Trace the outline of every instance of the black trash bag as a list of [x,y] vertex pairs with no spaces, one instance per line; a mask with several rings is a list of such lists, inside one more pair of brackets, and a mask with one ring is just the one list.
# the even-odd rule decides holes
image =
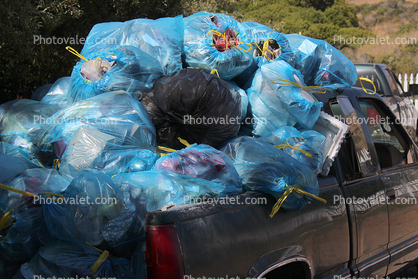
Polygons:
[[150,115],[152,121],[157,131],[157,141],[175,149],[181,149],[185,147],[178,139],[178,137],[187,140],[190,144],[194,143],[210,145],[214,147],[238,135],[241,122],[241,98],[239,93],[226,82],[217,76],[202,69],[187,68],[161,78],[155,83],[154,88],[142,101]]

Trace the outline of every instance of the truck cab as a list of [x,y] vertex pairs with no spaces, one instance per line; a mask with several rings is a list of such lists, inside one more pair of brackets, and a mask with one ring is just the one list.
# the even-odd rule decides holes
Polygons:
[[[373,82],[376,89],[376,93],[380,95],[390,107],[397,117],[406,128],[415,141],[417,140],[416,136],[417,130],[417,119],[418,115],[416,110],[414,104],[403,90],[402,86],[393,71],[385,64],[379,64],[368,63],[364,64],[355,64],[358,77],[368,78]],[[374,91],[373,85],[366,81],[360,81],[358,78],[354,87],[362,87]]]

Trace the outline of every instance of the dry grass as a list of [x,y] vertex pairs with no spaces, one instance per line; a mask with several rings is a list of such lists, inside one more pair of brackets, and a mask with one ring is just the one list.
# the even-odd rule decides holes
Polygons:
[[[381,0],[345,0],[346,2],[346,3],[354,5],[369,4],[375,4],[383,1]],[[417,3],[418,1],[418,0],[409,0],[406,2]]]
[[[368,62],[366,61],[362,61],[365,55],[371,55],[378,59],[386,55],[392,54],[399,48],[400,44],[396,44],[396,39],[399,38],[397,41],[406,44],[409,37],[410,39],[409,43],[418,43],[418,30],[413,31],[405,34],[399,35],[393,35],[391,36],[386,34],[384,35],[378,35],[378,38],[385,38],[385,44],[366,44],[355,49],[347,49],[344,51],[346,55],[350,56],[351,59],[358,63],[363,62]],[[389,44],[386,43],[386,36],[390,37],[388,40]],[[378,32],[383,32],[382,30]]]

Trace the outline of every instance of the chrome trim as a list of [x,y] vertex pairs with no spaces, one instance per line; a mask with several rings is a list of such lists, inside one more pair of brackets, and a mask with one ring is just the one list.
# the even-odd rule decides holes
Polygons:
[[388,258],[390,258],[390,254],[388,254],[383,257],[375,261],[364,266],[360,269],[359,268],[360,275],[361,273],[361,272],[374,265],[378,263],[387,259]]
[[405,246],[400,249],[397,250],[389,254],[392,255],[397,255],[397,254],[402,252],[407,249],[408,249],[413,246],[418,244],[418,240]]
[[296,258],[291,258],[276,264],[270,267],[259,275],[257,278],[258,279],[262,279],[264,275],[270,272],[271,271],[288,264],[295,262],[303,262],[307,264],[309,269],[310,275],[310,279],[312,279],[312,269],[310,263],[305,258],[299,257],[294,257]]

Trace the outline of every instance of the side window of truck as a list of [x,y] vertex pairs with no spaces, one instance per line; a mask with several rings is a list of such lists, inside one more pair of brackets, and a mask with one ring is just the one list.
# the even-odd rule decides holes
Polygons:
[[402,135],[400,124],[396,123],[397,119],[392,118],[380,107],[378,102],[371,100],[359,100],[360,105],[373,141],[378,158],[380,166],[382,170],[393,167],[412,163],[416,163],[415,153],[409,138]]
[[404,97],[404,93],[403,90],[396,77],[391,70],[386,68],[386,73],[388,76],[388,82],[391,90],[394,96],[397,96]]
[[349,181],[376,174],[377,170],[371,160],[371,157],[369,153],[369,149],[361,126],[356,113],[349,99],[345,96],[341,96],[336,100],[331,100],[330,105],[333,113],[336,118],[350,126],[350,131],[344,140],[339,153],[339,160],[342,164],[341,169],[344,181]]

